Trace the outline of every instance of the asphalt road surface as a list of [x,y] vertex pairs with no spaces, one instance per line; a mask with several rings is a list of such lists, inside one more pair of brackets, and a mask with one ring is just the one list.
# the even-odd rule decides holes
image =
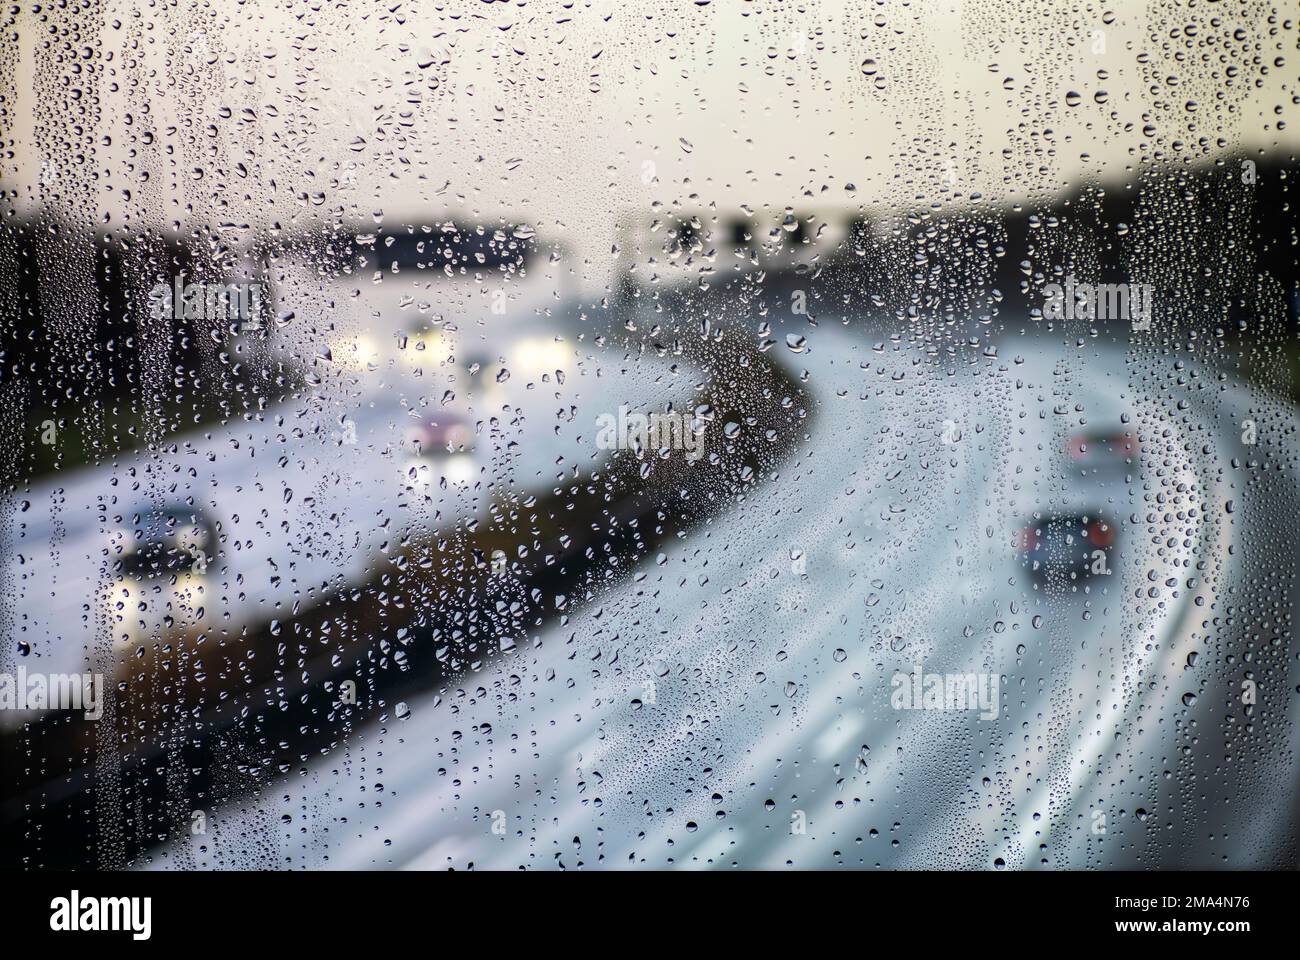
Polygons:
[[[824,326],[772,352],[804,385],[812,413],[806,442],[750,494],[644,562],[634,576],[544,629],[514,653],[405,704],[300,772],[211,813],[206,833],[159,851],[152,866],[555,868],[602,867],[987,868],[1283,865],[1296,857],[1296,669],[1287,649],[1296,589],[1286,535],[1295,518],[1294,410],[1219,373],[1201,357],[1164,349],[1150,333],[1113,343],[1069,330],[938,356],[920,338],[884,337],[857,326]],[[895,697],[898,675],[974,676],[996,693],[996,709],[909,709]]]

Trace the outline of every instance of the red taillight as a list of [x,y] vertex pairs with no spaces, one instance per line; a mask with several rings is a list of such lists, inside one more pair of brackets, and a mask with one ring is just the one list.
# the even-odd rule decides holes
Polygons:
[[1089,541],[1096,546],[1107,547],[1113,543],[1115,534],[1112,527],[1100,520],[1093,520],[1087,528],[1087,536]]
[[1037,530],[1032,527],[1025,527],[1012,536],[1012,546],[1019,550],[1028,551],[1032,551],[1037,549],[1039,542],[1039,538]]
[[1135,436],[1130,431],[1110,436],[1090,436],[1086,434],[1076,434],[1067,438],[1066,451],[1071,460],[1080,461],[1103,455],[1110,456],[1119,459],[1128,459],[1136,456],[1140,451],[1140,446]]

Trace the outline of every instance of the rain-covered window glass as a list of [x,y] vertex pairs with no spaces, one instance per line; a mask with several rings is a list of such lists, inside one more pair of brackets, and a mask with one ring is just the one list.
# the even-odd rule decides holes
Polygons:
[[1299,370],[1297,10],[1268,0],[1134,4],[1012,0],[351,2],[90,0],[12,4],[0,12],[0,771],[0,857],[14,869],[776,869],[1275,868],[1296,866]]

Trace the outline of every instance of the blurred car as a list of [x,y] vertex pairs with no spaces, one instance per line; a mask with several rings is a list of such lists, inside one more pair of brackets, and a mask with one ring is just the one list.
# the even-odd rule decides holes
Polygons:
[[1013,544],[1033,576],[1037,581],[1058,580],[1078,581],[1091,575],[1110,575],[1109,557],[1116,540],[1114,527],[1099,515],[1068,515],[1034,516],[1022,526],[1013,539]]

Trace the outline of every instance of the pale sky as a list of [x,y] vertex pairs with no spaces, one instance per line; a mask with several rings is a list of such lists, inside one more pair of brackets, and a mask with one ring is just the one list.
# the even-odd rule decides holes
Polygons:
[[[1043,200],[1080,180],[1112,178],[1155,158],[1200,160],[1236,147],[1295,147],[1295,24],[1270,34],[1269,4],[1207,5],[1170,19],[1171,4],[966,0],[773,3],[713,2],[484,3],[480,1],[307,3],[260,0],[163,11],[141,1],[107,1],[96,63],[103,115],[88,127],[94,158],[77,172],[98,221],[228,225],[230,233],[322,219],[398,222],[451,216],[526,219],[593,261],[605,261],[620,219],[647,220],[672,209],[803,213],[955,204]],[[66,64],[36,67],[35,45],[44,28],[26,8],[19,18],[21,63],[3,79],[16,87],[15,156],[0,172],[18,187],[20,206],[51,205],[61,174],[42,173],[44,160],[63,160],[47,132],[68,125],[47,94],[86,79]]]

